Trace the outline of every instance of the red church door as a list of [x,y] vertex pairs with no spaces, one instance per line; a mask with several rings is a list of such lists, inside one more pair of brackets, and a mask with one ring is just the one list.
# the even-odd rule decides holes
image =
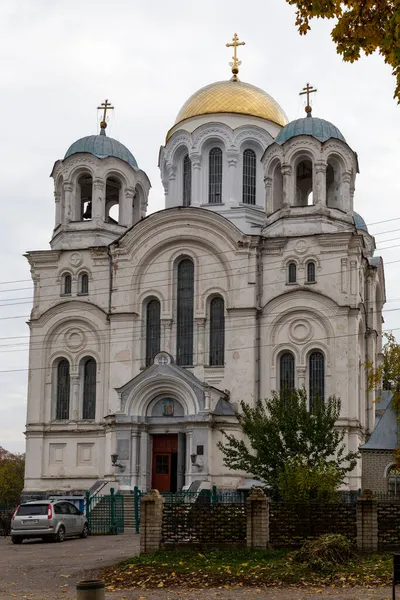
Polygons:
[[174,435],[153,435],[152,464],[152,488],[164,492],[175,492],[177,489],[177,467],[178,445],[178,434]]

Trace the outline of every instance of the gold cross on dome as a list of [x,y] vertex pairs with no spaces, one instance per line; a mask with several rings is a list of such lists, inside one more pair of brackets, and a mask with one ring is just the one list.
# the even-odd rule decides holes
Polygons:
[[317,89],[314,89],[313,86],[308,83],[307,83],[306,87],[304,87],[302,92],[299,93],[299,95],[307,95],[307,104],[305,108],[306,113],[311,117],[311,113],[312,109],[310,105],[310,94],[313,93],[317,92]]
[[101,129],[105,129],[107,127],[106,118],[107,110],[112,110],[115,108],[108,102],[107,98],[98,108],[98,110],[103,110],[103,118],[100,124]]
[[245,45],[245,42],[239,42],[239,38],[236,32],[234,35],[232,39],[232,43],[228,43],[227,42],[226,47],[233,47],[233,62],[229,63],[232,68],[233,77],[232,78],[233,81],[237,81],[237,75],[239,71],[239,66],[241,65],[241,61],[238,60],[237,55],[237,47]]

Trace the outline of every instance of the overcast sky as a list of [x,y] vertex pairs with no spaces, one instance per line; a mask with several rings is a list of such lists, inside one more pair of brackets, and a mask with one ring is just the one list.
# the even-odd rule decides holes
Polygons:
[[[266,89],[280,104],[291,120],[304,115],[304,104],[298,93],[307,81],[319,89],[313,100],[313,114],[329,120],[338,126],[353,149],[358,152],[361,172],[357,180],[355,206],[368,223],[386,262],[400,260],[400,109],[393,99],[394,81],[390,71],[379,56],[368,57],[353,65],[343,63],[330,39],[331,22],[314,22],[312,32],[300,38],[294,25],[295,11],[283,0],[201,0],[151,0],[71,0],[62,3],[51,0],[0,0],[0,17],[0,166],[1,230],[0,247],[0,445],[12,451],[23,451],[26,401],[28,327],[26,323],[30,310],[31,288],[29,266],[22,254],[28,250],[47,249],[54,222],[53,187],[49,174],[55,160],[62,158],[69,145],[78,138],[98,132],[99,117],[96,107],[108,97],[115,107],[107,133],[127,145],[152,182],[149,212],[162,209],[164,198],[157,165],[158,151],[182,104],[197,89],[216,80],[228,79],[231,50],[224,47],[236,30],[247,45],[239,50],[242,63],[240,79]],[[386,294],[385,329],[400,328],[400,262],[386,265]]]

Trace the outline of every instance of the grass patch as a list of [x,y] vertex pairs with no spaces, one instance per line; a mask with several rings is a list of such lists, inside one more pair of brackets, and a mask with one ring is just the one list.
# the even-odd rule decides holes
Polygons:
[[330,586],[342,588],[358,586],[371,587],[390,585],[392,572],[392,554],[356,555],[343,565],[330,567],[324,570],[314,570],[305,563],[294,561],[295,553],[279,550],[254,551],[245,549],[234,549],[227,551],[211,551],[207,552],[187,551],[178,551],[160,552],[153,554],[136,556],[113,567],[102,570],[101,575],[109,590],[140,588],[174,588],[179,586],[190,588],[214,588],[240,586],[296,586],[300,587],[311,586]]

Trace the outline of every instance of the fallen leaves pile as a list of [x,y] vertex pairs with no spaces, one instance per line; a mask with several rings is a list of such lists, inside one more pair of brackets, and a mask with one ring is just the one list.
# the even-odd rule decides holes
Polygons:
[[293,554],[280,551],[249,551],[245,549],[236,549],[232,551],[196,552],[184,552],[172,551],[134,557],[116,566],[102,570],[101,575],[109,591],[139,588],[172,588],[181,587],[201,589],[208,588],[228,588],[238,586],[248,587],[271,586],[320,587],[325,586],[344,588],[357,586],[366,587],[382,587],[391,585],[392,567],[392,554],[357,556],[345,565],[333,570],[312,571],[307,565],[293,560]]

